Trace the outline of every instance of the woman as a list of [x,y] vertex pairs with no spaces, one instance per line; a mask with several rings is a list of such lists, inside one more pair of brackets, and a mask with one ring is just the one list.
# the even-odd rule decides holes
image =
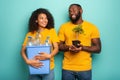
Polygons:
[[[21,52],[22,56],[26,63],[27,64],[33,67],[37,68],[45,65],[40,62],[39,61],[39,60],[43,60],[50,59],[50,72],[49,74],[45,74],[41,75],[42,74],[36,75],[30,75],[29,80],[54,80],[54,57],[58,52],[58,44],[59,40],[57,36],[56,32],[54,28],[54,20],[51,14],[48,10],[42,8],[38,8],[40,9],[35,10],[32,14],[29,20],[29,31],[26,36],[24,42],[22,46],[22,48]],[[40,53],[40,55],[34,57],[34,59],[28,59],[25,52],[26,51],[26,47],[28,39],[28,36],[32,36],[30,37],[35,38],[37,34],[38,36],[39,34],[40,41],[41,39],[41,43],[42,45],[48,36],[49,36],[49,42],[51,45],[52,50],[50,54],[44,53]]]

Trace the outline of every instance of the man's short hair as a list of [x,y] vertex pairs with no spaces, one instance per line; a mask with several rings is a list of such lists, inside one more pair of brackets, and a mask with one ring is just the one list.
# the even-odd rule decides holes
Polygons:
[[82,8],[80,4],[74,4],[76,3],[72,4],[69,6],[69,8],[74,5],[79,6],[77,7]]

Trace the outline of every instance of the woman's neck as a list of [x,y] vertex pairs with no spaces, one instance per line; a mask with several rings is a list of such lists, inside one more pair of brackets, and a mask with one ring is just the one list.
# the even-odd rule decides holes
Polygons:
[[41,32],[46,28],[43,27],[39,27],[39,31]]

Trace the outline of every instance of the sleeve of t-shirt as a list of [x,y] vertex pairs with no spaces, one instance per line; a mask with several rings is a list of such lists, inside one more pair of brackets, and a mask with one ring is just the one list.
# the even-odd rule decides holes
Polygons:
[[55,30],[56,29],[51,29],[50,34],[51,32],[52,37],[52,39],[51,37],[53,44],[55,42],[59,42],[59,39]]
[[60,41],[65,41],[64,30],[64,26],[62,25],[59,30],[58,35]]
[[24,46],[28,45],[27,44],[29,33],[27,33],[25,37],[24,41],[22,45]]
[[100,38],[100,33],[97,27],[95,26],[94,26],[91,36],[91,38]]

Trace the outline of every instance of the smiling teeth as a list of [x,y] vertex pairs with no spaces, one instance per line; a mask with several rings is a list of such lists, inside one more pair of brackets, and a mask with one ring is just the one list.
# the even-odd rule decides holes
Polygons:
[[73,15],[72,14],[72,18],[75,18],[77,16]]

